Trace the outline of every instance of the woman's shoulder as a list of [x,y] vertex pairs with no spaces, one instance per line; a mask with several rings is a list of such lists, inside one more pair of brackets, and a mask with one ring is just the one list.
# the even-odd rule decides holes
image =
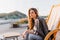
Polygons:
[[44,18],[42,17],[38,17],[39,20],[44,20]]

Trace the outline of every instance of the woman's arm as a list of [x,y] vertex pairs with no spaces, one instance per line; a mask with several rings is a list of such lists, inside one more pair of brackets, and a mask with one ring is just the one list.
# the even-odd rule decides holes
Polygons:
[[43,30],[45,34],[46,36],[49,30],[48,29],[48,27],[44,19],[42,19],[43,29],[45,30]]

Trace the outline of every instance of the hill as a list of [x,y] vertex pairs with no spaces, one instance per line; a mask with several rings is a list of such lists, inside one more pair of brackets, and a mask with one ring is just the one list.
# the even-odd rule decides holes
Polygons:
[[28,17],[23,13],[18,11],[12,11],[14,12],[6,13],[0,13],[0,19],[15,19],[24,18]]

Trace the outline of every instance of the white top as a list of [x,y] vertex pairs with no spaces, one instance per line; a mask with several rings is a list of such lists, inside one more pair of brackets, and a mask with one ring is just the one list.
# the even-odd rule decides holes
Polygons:
[[35,22],[33,30],[35,30],[36,32],[37,28],[35,28],[39,26],[39,20],[37,19],[35,19]]

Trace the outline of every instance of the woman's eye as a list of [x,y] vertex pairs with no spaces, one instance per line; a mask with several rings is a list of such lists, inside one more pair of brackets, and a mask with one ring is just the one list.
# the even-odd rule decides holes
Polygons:
[[32,11],[32,13],[33,13],[33,12]]

